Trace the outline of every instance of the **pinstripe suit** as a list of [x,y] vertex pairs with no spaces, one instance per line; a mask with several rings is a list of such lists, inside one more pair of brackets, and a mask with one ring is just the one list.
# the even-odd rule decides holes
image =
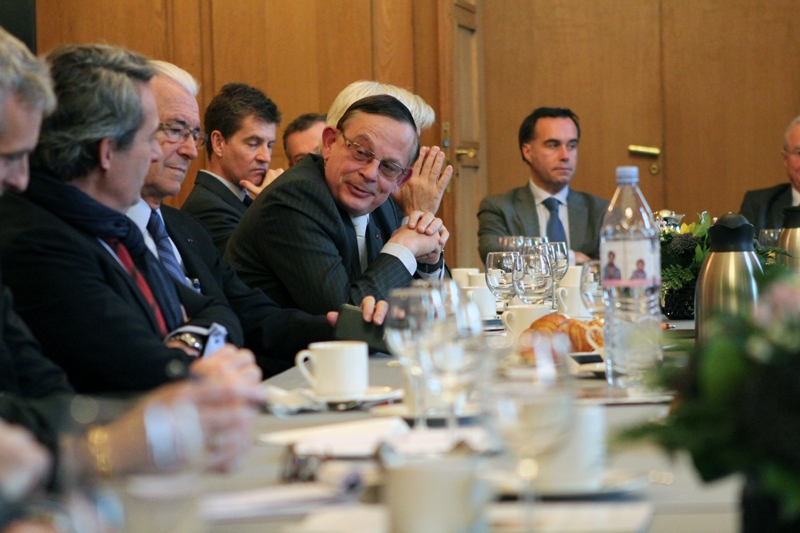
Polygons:
[[355,231],[348,214],[337,206],[326,183],[322,158],[312,154],[290,169],[260,194],[245,215],[230,240],[224,257],[247,285],[260,288],[282,307],[295,307],[312,314],[320,314],[337,309],[345,302],[357,304],[368,294],[383,299],[391,288],[409,285],[412,277],[399,259],[387,254],[379,254],[383,244],[399,226],[403,213],[390,199],[371,213],[367,230],[367,245],[370,261],[365,273],[361,271]]

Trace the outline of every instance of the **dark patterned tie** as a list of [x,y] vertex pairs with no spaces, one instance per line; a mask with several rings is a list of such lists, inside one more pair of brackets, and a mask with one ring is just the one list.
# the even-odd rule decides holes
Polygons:
[[253,200],[246,192],[245,195],[242,201],[245,206],[248,207],[253,203]]
[[566,232],[562,223],[558,215],[559,201],[554,197],[550,197],[541,202],[548,210],[550,214],[549,217],[546,230],[546,235],[550,242],[567,242]]
[[132,258],[127,248],[117,238],[105,238],[104,240],[112,249],[134,282],[152,311],[161,334],[164,338],[169,332],[162,312],[157,302],[149,285],[143,275],[135,266]]
[[183,284],[188,286],[189,282],[184,274],[176,257],[164,224],[162,219],[156,211],[152,209],[147,226],[147,230],[152,237],[156,245],[159,257],[162,263],[171,276]]

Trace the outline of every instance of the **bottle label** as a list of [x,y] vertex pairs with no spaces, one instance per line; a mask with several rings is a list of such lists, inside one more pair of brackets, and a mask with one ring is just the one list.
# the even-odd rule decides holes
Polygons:
[[635,287],[660,285],[661,279],[660,250],[657,242],[647,239],[642,240],[616,241],[600,242],[600,259],[602,271],[602,285],[613,287]]

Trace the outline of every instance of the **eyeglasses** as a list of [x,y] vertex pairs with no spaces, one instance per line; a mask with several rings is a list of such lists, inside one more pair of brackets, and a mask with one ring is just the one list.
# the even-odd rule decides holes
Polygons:
[[357,161],[368,164],[375,160],[379,160],[379,172],[384,179],[392,180],[396,180],[406,172],[407,168],[401,166],[396,162],[390,160],[377,158],[375,153],[365,148],[358,143],[347,140],[342,132],[342,137],[349,150],[351,157]]
[[174,143],[185,142],[191,135],[198,149],[203,147],[208,139],[208,136],[198,128],[192,129],[182,122],[160,122],[158,130],[165,134],[167,141]]

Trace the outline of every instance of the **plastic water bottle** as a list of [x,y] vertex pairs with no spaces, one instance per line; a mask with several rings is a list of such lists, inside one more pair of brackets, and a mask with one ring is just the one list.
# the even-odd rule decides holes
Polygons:
[[638,186],[638,167],[617,167],[616,172],[617,188],[608,210],[604,216],[600,234],[600,257],[605,308],[605,326],[606,374],[608,382],[614,386],[631,387],[641,385],[644,373],[654,367],[662,360],[660,296],[661,272],[659,232],[652,213]]

